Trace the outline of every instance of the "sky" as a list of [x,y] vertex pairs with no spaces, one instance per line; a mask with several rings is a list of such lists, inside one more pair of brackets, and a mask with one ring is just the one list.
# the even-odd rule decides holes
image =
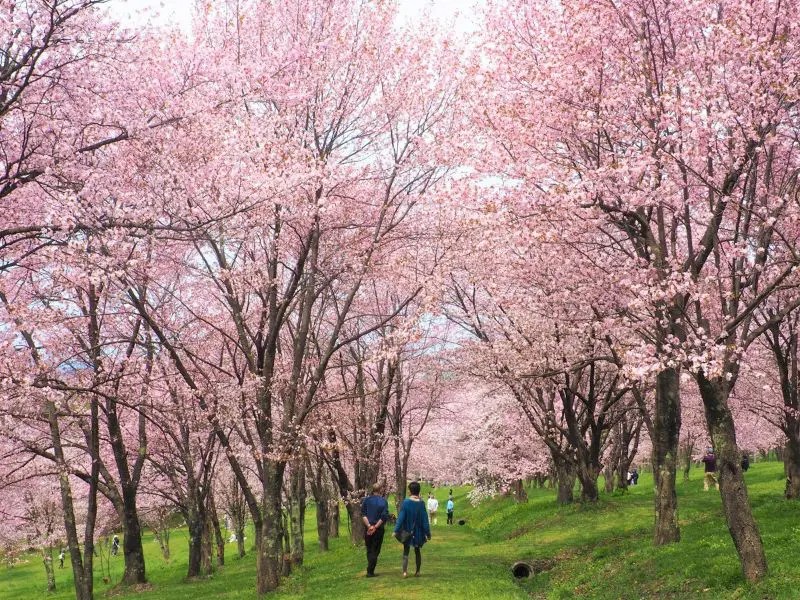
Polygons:
[[[193,0],[110,0],[107,6],[113,15],[124,23],[134,26],[146,23],[151,20],[157,23],[177,23],[184,30],[189,31],[191,16],[191,8],[194,4]],[[470,29],[469,15],[476,0],[398,0],[401,12],[411,20],[427,6],[431,6],[433,15],[446,20],[450,20],[459,13],[456,23],[457,28],[465,31]]]

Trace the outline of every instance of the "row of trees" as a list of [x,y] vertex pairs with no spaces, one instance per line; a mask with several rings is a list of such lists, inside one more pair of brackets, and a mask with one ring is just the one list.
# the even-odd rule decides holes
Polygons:
[[[235,3],[198,7],[192,38],[161,32],[127,32],[106,23],[96,1],[34,1],[3,5],[12,26],[4,41],[3,178],[2,280],[3,336],[2,386],[5,487],[16,488],[42,477],[58,475],[63,526],[79,599],[93,597],[94,548],[102,505],[109,502],[121,525],[126,585],[147,581],[141,540],[144,496],[166,500],[181,513],[189,529],[189,577],[199,576],[211,569],[211,544],[222,548],[218,515],[223,492],[240,541],[246,516],[254,527],[258,593],[274,590],[283,574],[303,561],[303,529],[307,487],[314,492],[323,549],[339,494],[346,501],[354,540],[361,538],[357,499],[378,479],[383,449],[393,452],[398,475],[404,478],[412,443],[438,401],[423,354],[429,342],[422,317],[430,300],[425,287],[440,253],[426,241],[439,218],[434,191],[445,172],[433,142],[456,126],[450,109],[458,96],[449,65],[457,56],[442,39],[436,45],[400,42],[425,36],[397,28],[392,7],[365,2]],[[427,58],[435,59],[441,70],[429,70]]]
[[680,540],[675,485],[681,452],[700,442],[700,422],[719,457],[722,504],[747,579],[765,576],[766,560],[739,463],[742,430],[787,440],[788,497],[800,494],[800,421],[797,416],[797,245],[798,37],[795,0],[655,1],[506,0],[480,14],[482,35],[465,42],[430,19],[404,24],[394,3],[363,0],[199,3],[190,36],[171,31],[124,30],[108,22],[98,1],[27,0],[1,5],[7,31],[1,41],[0,288],[0,425],[3,435],[3,493],[14,493],[41,480],[55,482],[79,600],[93,598],[94,546],[105,510],[122,527],[126,584],[145,582],[142,518],[165,504],[180,512],[190,531],[189,577],[202,575],[224,558],[219,513],[227,512],[241,545],[246,520],[254,526],[258,593],[267,593],[304,557],[303,528],[309,493],[316,505],[320,548],[325,549],[342,499],[354,542],[363,538],[358,499],[382,477],[395,483],[399,502],[410,474],[452,481],[551,473],[561,503],[572,502],[576,479],[584,502],[598,499],[598,476],[622,488],[635,457],[650,449],[656,485],[654,543]]

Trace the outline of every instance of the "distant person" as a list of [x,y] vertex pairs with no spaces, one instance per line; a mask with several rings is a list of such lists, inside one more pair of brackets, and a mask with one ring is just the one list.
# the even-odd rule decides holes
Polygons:
[[453,525],[454,507],[454,503],[452,494],[448,499],[446,506],[447,516],[447,525]]
[[366,527],[365,538],[365,544],[367,556],[367,570],[366,577],[374,577],[377,562],[381,549],[385,530],[384,525],[389,520],[388,503],[384,496],[385,486],[381,483],[377,483],[372,486],[371,494],[362,500],[361,509],[362,518]]
[[394,530],[395,534],[403,530],[412,532],[410,536],[403,546],[403,559],[402,566],[403,577],[407,577],[409,552],[413,545],[415,553],[416,565],[415,576],[419,576],[422,561],[421,548],[425,542],[431,539],[431,530],[425,504],[420,498],[420,484],[412,481],[409,485],[410,497],[403,500]]
[[747,453],[746,452],[742,454],[741,467],[744,472],[745,472],[749,469],[750,463],[749,457]]
[[62,548],[59,554],[59,568],[64,569],[65,552],[63,548]]
[[429,521],[432,525],[436,525],[437,523],[438,501],[432,493],[430,493],[427,503],[427,509],[429,517]]
[[630,479],[629,484],[634,485],[638,485],[638,481],[639,475],[637,468],[634,467],[630,473]]
[[711,447],[707,447],[706,455],[701,459],[705,466],[704,483],[704,491],[708,491],[711,484],[715,485],[716,489],[719,489],[719,485],[716,473],[716,457]]
[[112,541],[111,554],[115,556],[118,554],[119,546],[119,537],[115,534],[113,537]]

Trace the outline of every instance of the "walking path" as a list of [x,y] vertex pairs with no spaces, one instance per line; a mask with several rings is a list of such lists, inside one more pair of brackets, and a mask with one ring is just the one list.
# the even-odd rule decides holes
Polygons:
[[[366,558],[363,548],[353,548],[339,540],[338,546],[325,555],[313,547],[306,549],[307,569],[287,584],[275,597],[283,599],[295,598],[327,600],[331,598],[384,599],[448,598],[494,600],[528,598],[510,575],[510,564],[497,556],[497,544],[487,543],[467,526],[449,526],[440,524],[432,528],[433,539],[423,547],[422,575],[416,579],[411,572],[406,580],[402,578],[401,567],[402,546],[387,531],[377,569],[378,577],[367,579],[365,575]],[[413,571],[414,556],[412,551],[409,571]]]

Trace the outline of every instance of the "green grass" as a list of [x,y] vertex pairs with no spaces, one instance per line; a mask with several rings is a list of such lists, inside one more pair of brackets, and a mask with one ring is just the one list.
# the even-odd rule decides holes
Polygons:
[[[474,508],[468,506],[464,489],[456,490],[457,518],[467,518],[467,526],[445,527],[443,517],[434,529],[434,540],[424,548],[423,577],[403,580],[400,575],[401,547],[387,534],[375,579],[364,579],[365,560],[363,548],[352,548],[344,525],[341,538],[331,541],[331,551],[322,554],[316,547],[313,511],[308,517],[306,565],[291,576],[271,599],[381,598],[472,598],[491,599],[536,598],[544,599],[577,598],[605,599],[672,598],[797,599],[800,580],[800,503],[783,501],[783,472],[781,463],[756,463],[746,475],[752,503],[766,547],[771,575],[755,586],[745,583],[722,516],[719,494],[702,492],[702,473],[693,470],[691,481],[678,486],[682,542],[657,549],[651,545],[652,513],[652,479],[644,472],[638,485],[625,494],[605,495],[596,506],[556,507],[552,490],[531,489],[528,503],[518,504],[509,498],[498,498]],[[255,579],[253,554],[241,560],[233,558],[234,544],[228,545],[227,564],[206,581],[184,582],[187,556],[185,530],[176,530],[172,539],[173,560],[164,562],[151,535],[146,540],[148,576],[153,588],[137,593],[122,593],[98,581],[97,597],[112,593],[117,597],[147,600],[195,600],[201,598],[252,599]],[[45,594],[44,570],[39,559],[33,555],[26,564],[0,569],[0,600],[73,598],[70,569],[57,570],[58,592]],[[510,565],[518,559],[532,560],[548,569],[519,584],[511,577]],[[112,576],[118,580],[123,566],[120,556],[113,561]]]

